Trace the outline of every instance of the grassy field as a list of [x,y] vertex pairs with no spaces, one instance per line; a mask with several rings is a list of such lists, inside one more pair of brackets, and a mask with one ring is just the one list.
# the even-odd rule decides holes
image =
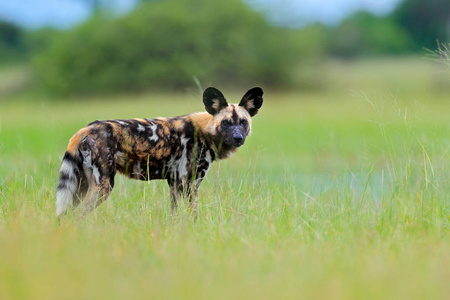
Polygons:
[[[109,200],[95,212],[82,219],[70,215],[59,224],[54,217],[55,190],[61,158],[72,134],[92,120],[119,118],[173,116],[203,109],[199,92],[194,90],[172,95],[146,94],[58,101],[41,96],[11,95],[0,101],[0,299],[375,299],[448,299],[450,295],[450,115],[448,76],[432,63],[411,59],[351,63],[333,62],[323,71],[328,88],[321,92],[296,92],[266,91],[264,105],[254,120],[253,133],[239,152],[230,159],[214,164],[200,189],[199,219],[194,223],[183,208],[173,221],[170,216],[169,193],[166,183],[161,181],[139,182],[117,177],[117,184]],[[240,94],[223,91],[230,102],[238,102]]]

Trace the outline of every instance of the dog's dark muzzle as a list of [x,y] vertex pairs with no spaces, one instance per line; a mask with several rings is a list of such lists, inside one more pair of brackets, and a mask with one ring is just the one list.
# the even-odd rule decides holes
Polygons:
[[240,146],[242,145],[244,141],[244,137],[240,134],[236,134],[234,135],[233,136],[233,141],[235,146]]
[[231,130],[229,137],[229,139],[228,139],[230,144],[235,147],[239,147],[243,145],[245,140],[245,136],[242,129],[238,126]]

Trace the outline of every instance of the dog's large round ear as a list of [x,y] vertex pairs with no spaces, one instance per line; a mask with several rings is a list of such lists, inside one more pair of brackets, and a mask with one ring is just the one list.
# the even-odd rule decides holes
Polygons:
[[259,110],[263,103],[263,90],[259,87],[255,87],[246,92],[239,104],[239,106],[241,106],[246,109],[249,113],[251,117],[252,117],[257,114]]
[[223,108],[228,106],[228,104],[223,94],[217,89],[213,87],[209,87],[204,91],[203,96],[203,102],[205,106],[206,111],[211,114],[214,115],[219,112]]

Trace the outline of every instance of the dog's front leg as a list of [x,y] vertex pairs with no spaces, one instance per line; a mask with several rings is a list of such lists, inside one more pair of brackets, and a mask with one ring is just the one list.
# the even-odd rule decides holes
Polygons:
[[178,207],[178,202],[181,197],[181,194],[176,182],[172,183],[169,183],[170,189],[171,210],[171,212],[172,218]]
[[193,185],[193,189],[190,194],[189,197],[189,201],[191,210],[195,220],[196,219],[198,218],[198,190],[203,178],[198,178],[194,181]]
[[183,198],[183,191],[184,189],[182,180],[178,179],[167,180],[170,188],[171,211],[172,218],[173,217],[177,210],[179,201]]
[[178,204],[180,200],[187,200],[190,202],[187,204],[195,219],[197,218],[198,210],[197,206],[198,202],[198,188],[201,181],[197,180],[193,183],[189,180],[176,180],[176,181],[169,183],[170,187],[171,207],[171,212],[172,218],[176,212],[178,208]]

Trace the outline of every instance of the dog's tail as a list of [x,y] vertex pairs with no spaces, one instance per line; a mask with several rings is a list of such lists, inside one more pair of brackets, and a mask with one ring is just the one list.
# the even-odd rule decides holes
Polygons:
[[67,149],[63,158],[60,170],[60,176],[56,194],[56,215],[59,217],[65,213],[75,201],[81,185],[81,180],[84,175],[83,170],[83,160],[79,149],[79,145],[84,136],[86,136],[86,128],[84,128],[79,131],[71,138]]

